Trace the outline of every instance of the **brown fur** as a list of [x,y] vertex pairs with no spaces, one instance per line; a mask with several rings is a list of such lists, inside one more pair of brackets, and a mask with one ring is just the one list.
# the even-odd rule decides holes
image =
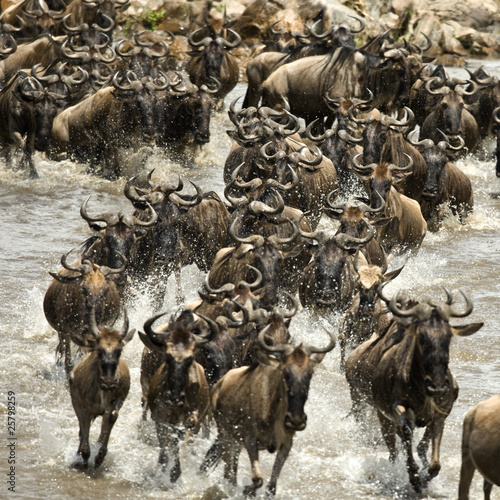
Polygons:
[[[99,451],[95,458],[95,469],[101,465],[106,455],[110,434],[119,412],[128,394],[130,386],[130,376],[128,367],[125,361],[119,359],[122,348],[132,337],[133,330],[124,337],[117,331],[102,326],[99,331],[99,338],[95,341],[89,342],[87,346],[93,350],[73,369],[70,376],[69,384],[72,403],[79,422],[80,430],[80,444],[77,452],[82,455],[84,467],[87,468],[90,455],[89,436],[91,422],[98,416],[102,416],[102,422],[99,440],[101,444]],[[115,372],[110,373],[103,373],[101,361],[101,351],[118,361]]]
[[500,486],[500,474],[498,465],[500,461],[500,395],[496,394],[490,398],[479,403],[467,413],[464,419],[462,443],[462,460],[459,489],[459,500],[469,500],[469,490],[474,473],[477,468],[484,478],[484,499],[489,500],[493,484]]
[[267,487],[268,493],[275,494],[278,477],[291,448],[294,435],[297,430],[304,430],[307,418],[303,412],[304,399],[301,407],[292,409],[289,405],[289,395],[284,373],[294,381],[294,392],[305,392],[304,396],[307,397],[309,381],[313,373],[314,366],[323,358],[316,354],[309,356],[299,347],[282,356],[280,364],[271,360],[249,367],[243,367],[230,370],[214,387],[211,394],[212,406],[218,429],[218,437],[216,442],[207,454],[202,469],[207,470],[222,455],[225,464],[224,477],[236,485],[236,474],[239,454],[242,447],[246,447],[252,468],[252,486],[245,487],[245,494],[253,494],[264,484],[258,459],[259,449],[277,453],[270,481]]

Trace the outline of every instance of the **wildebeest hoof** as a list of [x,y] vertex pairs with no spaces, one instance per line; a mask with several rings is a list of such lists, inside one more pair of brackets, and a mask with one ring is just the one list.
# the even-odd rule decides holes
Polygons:
[[414,475],[410,475],[410,482],[415,492],[420,493],[422,490],[422,483],[418,474]]
[[256,489],[254,485],[249,485],[245,487],[243,491],[244,496],[250,496],[254,497],[256,494]]
[[441,465],[437,462],[433,462],[428,468],[426,476],[427,481],[431,481],[430,480],[438,475],[440,471]]

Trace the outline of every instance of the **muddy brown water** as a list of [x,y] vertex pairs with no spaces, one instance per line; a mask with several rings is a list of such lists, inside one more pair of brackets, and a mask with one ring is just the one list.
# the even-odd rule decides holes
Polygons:
[[[197,435],[191,444],[181,446],[182,477],[173,487],[157,467],[158,449],[152,424],[141,425],[140,386],[140,358],[143,346],[137,335],[122,354],[131,369],[132,387],[111,435],[108,454],[101,471],[89,474],[74,469],[79,432],[62,369],[55,365],[56,334],[46,322],[42,308],[43,296],[51,280],[48,271],[57,271],[61,254],[80,244],[90,232],[78,213],[81,203],[90,193],[89,212],[93,214],[105,211],[132,210],[122,193],[125,179],[112,182],[87,174],[84,166],[65,161],[56,164],[37,155],[38,180],[30,180],[0,164],[0,466],[0,498],[51,499],[84,498],[134,498],[195,499],[242,498],[243,485],[251,482],[247,453],[241,454],[237,489],[231,488],[222,479],[222,465],[206,478],[196,471],[214,436],[207,439]],[[457,498],[459,476],[461,428],[464,414],[476,403],[500,391],[500,341],[499,279],[500,236],[500,179],[496,178],[490,153],[494,145],[487,141],[485,152],[457,163],[472,179],[475,197],[475,211],[462,226],[450,215],[439,232],[427,235],[418,255],[409,259],[396,259],[393,265],[407,264],[399,277],[389,287],[389,294],[403,288],[419,296],[445,297],[441,286],[463,290],[471,296],[476,307],[466,322],[485,321],[485,326],[472,337],[453,339],[449,364],[461,390],[457,401],[446,423],[441,451],[442,470],[421,496],[414,493],[409,485],[403,456],[392,466],[374,418],[363,430],[348,415],[350,402],[347,384],[339,369],[339,348],[328,354],[314,375],[306,408],[309,423],[304,431],[296,434],[293,448],[278,482],[277,499],[348,499]],[[231,143],[225,132],[231,125],[226,113],[218,113],[212,124],[212,142],[194,155],[198,168],[186,168],[157,151],[147,162],[146,169],[157,168],[157,175],[166,175],[175,181],[177,173],[223,195],[222,167]],[[301,310],[290,326],[295,342],[326,343],[323,325],[337,332],[339,315],[320,317]],[[153,311],[151,291],[145,282],[128,304],[131,327],[140,328]],[[9,449],[7,402],[9,390],[15,394],[15,493],[8,491]],[[196,299],[204,276],[192,265],[182,271],[182,280],[187,300]],[[268,479],[275,455],[261,452],[263,476]],[[173,280],[163,306],[165,311],[176,310]],[[477,474],[470,498],[481,498],[483,485]],[[94,454],[100,423],[99,418],[92,427],[91,440]],[[500,62],[486,65],[494,73],[500,76]],[[245,87],[240,84],[230,97],[242,94]],[[500,492],[494,489],[493,498],[500,498]]]

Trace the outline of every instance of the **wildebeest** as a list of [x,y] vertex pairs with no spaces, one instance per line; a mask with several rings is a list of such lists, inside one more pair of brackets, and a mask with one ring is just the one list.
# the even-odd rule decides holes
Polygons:
[[67,37],[52,37],[49,35],[43,35],[34,41],[18,45],[17,50],[5,60],[0,61],[0,84],[4,84],[12,78],[19,71],[25,69],[30,68],[39,63],[44,67],[49,66],[54,60],[59,59],[66,60],[63,47]]
[[[361,145],[363,137],[356,138],[350,133],[348,114],[350,109],[357,104],[370,102],[357,99],[342,98],[333,100],[326,96],[324,97],[331,112],[331,116],[321,120],[315,120],[306,127],[305,134],[308,139],[318,144],[324,156],[332,162],[338,175],[338,196],[342,198],[351,196],[355,193],[361,194],[364,190],[361,180],[355,174],[350,167],[351,162],[355,154],[363,152]],[[332,120],[334,125],[329,125]]]
[[357,162],[360,155],[356,155],[353,162],[353,168],[359,176],[367,181],[371,208],[376,209],[383,206],[384,210],[376,217],[382,216],[390,221],[378,228],[378,237],[379,241],[387,252],[400,252],[404,250],[417,251],[427,231],[427,225],[422,215],[420,206],[418,202],[398,192],[393,184],[400,181],[411,167],[412,160],[408,155],[409,165],[402,167],[387,163],[375,163],[365,166],[361,166]]
[[210,140],[210,124],[213,101],[212,96],[216,93],[220,83],[215,80],[213,88],[203,84],[200,88],[187,82],[180,81],[175,84],[171,84],[169,91],[159,94],[160,118],[158,140],[159,145],[169,147],[172,143],[177,144],[191,140],[198,145],[207,144]]
[[[350,302],[354,293],[355,283],[355,273],[353,265],[353,256],[357,248],[368,243],[375,236],[375,229],[367,220],[362,218],[362,212],[360,224],[354,224],[343,232],[344,228],[338,231],[334,231],[330,229],[306,233],[301,230],[300,234],[304,237],[313,239],[319,244],[314,252],[313,259],[303,271],[299,287],[299,297],[303,307],[310,307],[342,309],[346,308]],[[353,236],[352,231],[358,234]]]
[[340,47],[333,54],[307,57],[280,67],[267,78],[262,85],[263,104],[267,106],[281,108],[285,97],[290,103],[291,113],[310,121],[328,114],[326,104],[317,96],[323,96],[328,92],[331,97],[338,98],[347,96],[367,99],[369,89],[375,94],[373,105],[383,112],[389,112],[407,104],[409,99],[410,79],[408,65],[404,54],[399,50],[395,49],[385,52],[383,56],[377,56],[346,47]]
[[466,414],[463,424],[462,449],[462,463],[461,467],[458,500],[469,500],[469,490],[475,470],[479,470],[484,479],[483,488],[485,500],[489,500],[493,485],[500,486],[500,475],[498,467],[498,458],[500,454],[500,395],[496,394],[488,399],[480,402]]
[[[467,304],[463,311],[456,307],[452,293],[446,289],[446,302],[431,300],[417,302],[404,300],[399,293],[390,299],[383,295],[383,291],[379,286],[379,294],[395,317],[388,329],[362,344],[351,353],[346,363],[346,376],[350,386],[353,409],[359,414],[359,404],[367,403],[376,409],[380,422],[382,434],[389,450],[391,462],[395,460],[397,454],[396,443],[396,433],[401,437],[407,457],[407,468],[411,485],[419,492],[425,484],[438,474],[441,466],[439,462],[439,449],[445,421],[458,395],[458,386],[449,369],[449,350],[452,337],[471,335],[480,329],[484,323],[475,323],[456,327],[449,324],[450,318],[467,316],[472,312],[473,306],[469,298],[461,292]],[[425,470],[423,474],[419,476],[419,468],[413,456],[413,431],[415,427],[425,427],[424,437],[416,448]],[[429,441],[432,441],[432,460],[430,465],[427,456]]]
[[153,260],[151,272],[159,279],[156,288],[158,300],[163,300],[167,285],[168,276],[173,272],[176,276],[178,288],[178,299],[182,296],[180,280],[180,268],[194,263],[204,272],[208,271],[212,265],[218,250],[224,246],[227,235],[229,213],[225,205],[214,191],[204,193],[200,187],[192,183],[196,190],[196,195],[190,195],[182,192],[184,184],[181,178],[176,185],[165,182],[157,184],[151,180],[153,170],[148,176],[150,191],[133,186],[134,177],[127,182],[124,189],[125,196],[132,201],[138,212],[137,217],[149,217],[148,205],[153,208],[158,215],[158,222],[152,231],[153,245]]
[[56,27],[65,8],[64,0],[54,1],[50,7],[44,0],[22,0],[4,10],[0,16],[0,23],[17,24],[21,20],[22,26],[16,36],[25,40],[34,40],[41,35],[54,33]]
[[460,151],[461,156],[467,153],[473,153],[479,144],[480,140],[479,129],[476,121],[466,107],[464,100],[464,96],[469,95],[477,90],[477,85],[473,84],[473,90],[466,90],[464,87],[468,82],[457,82],[450,80],[447,84],[436,90],[432,89],[434,78],[428,81],[425,86],[426,90],[430,93],[441,97],[440,101],[435,108],[427,117],[421,127],[420,136],[423,139],[432,139],[436,144],[442,139],[440,131],[444,132],[449,138],[449,142],[454,142],[458,135],[463,137],[466,149]]
[[114,281],[112,279],[112,274],[118,274],[124,271],[126,263],[118,269],[113,269],[106,266],[98,266],[88,259],[84,252],[71,264],[67,262],[68,254],[62,256],[61,261],[63,268],[57,273],[51,273],[54,279],[47,290],[44,297],[43,306],[45,316],[50,325],[57,331],[59,337],[58,354],[65,357],[65,366],[68,376],[73,367],[71,352],[71,340],[76,341],[83,338],[87,333],[92,319],[91,313],[99,324],[112,325],[118,317],[120,306],[120,295]]
[[79,103],[66,109],[55,118],[51,138],[51,153],[55,155],[66,152],[86,161],[90,161],[92,165],[101,167],[104,175],[112,178],[122,175],[122,168],[118,154],[122,148],[136,148],[146,144],[153,144],[157,133],[157,122],[155,113],[158,102],[156,92],[165,89],[169,82],[156,83],[147,77],[140,80],[134,79],[134,75],[129,72],[126,76],[126,81],[120,82],[118,72],[113,76],[112,85],[105,87]]
[[45,90],[39,80],[20,70],[0,92],[0,118],[3,124],[0,131],[0,140],[3,154],[7,157],[8,162],[12,163],[13,150],[22,149],[22,155],[20,166],[29,172],[30,177],[34,178],[39,177],[32,159],[35,149],[46,150],[54,118],[59,109],[55,102],[66,99],[68,95],[59,95]]
[[238,282],[242,280],[248,281],[247,274],[249,265],[257,268],[262,275],[263,292],[260,296],[260,302],[263,307],[272,307],[278,302],[278,291],[281,285],[283,265],[283,254],[280,249],[285,245],[292,244],[299,234],[299,230],[295,221],[288,221],[293,227],[292,235],[288,237],[279,237],[274,234],[267,237],[257,234],[245,237],[239,237],[236,233],[239,220],[235,220],[229,228],[228,233],[238,246],[222,248],[217,254],[210,272],[210,287],[219,288],[227,283]]
[[82,456],[84,468],[87,468],[91,452],[89,442],[90,425],[97,416],[102,416],[101,432],[99,439],[100,446],[99,451],[95,458],[94,466],[95,470],[101,465],[107,453],[108,443],[112,429],[118,417],[119,412],[128,394],[130,386],[130,376],[127,364],[120,357],[123,348],[133,337],[135,330],[128,330],[129,322],[125,311],[124,323],[121,331],[105,326],[96,324],[95,317],[91,314],[91,321],[88,334],[82,341],[80,345],[92,351],[72,370],[69,381],[70,394],[73,406],[79,422],[79,430],[80,441],[78,452]]
[[[116,44],[115,51],[119,56],[126,60],[128,69],[134,72],[138,78],[142,78],[146,76],[150,76],[155,77],[159,75],[161,70],[160,59],[165,58],[170,52],[169,44],[162,40],[156,42],[148,41],[142,36],[147,31],[142,31],[134,35],[135,44],[131,44],[125,39]],[[172,33],[167,32],[172,40],[172,44],[175,38]]]
[[249,367],[242,367],[231,370],[213,387],[211,394],[211,401],[218,432],[217,440],[207,453],[201,469],[206,471],[217,464],[221,457],[225,461],[224,477],[236,486],[238,461],[241,448],[245,447],[248,453],[252,469],[252,485],[245,487],[245,494],[253,494],[264,484],[259,463],[259,450],[266,450],[271,453],[277,452],[270,480],[266,488],[268,493],[272,495],[276,493],[277,480],[291,448],[295,432],[305,430],[307,419],[304,408],[308,395],[310,381],[315,367],[335,345],[335,337],[330,332],[330,342],[326,347],[320,348],[305,344],[295,347],[290,344],[268,346],[264,341],[265,330],[261,330],[259,337],[259,344],[263,352],[258,356],[259,362]]
[[[122,267],[124,258],[129,262],[128,271],[132,277],[144,276],[150,268],[152,257],[152,249],[148,244],[142,245],[142,241],[148,236],[158,220],[158,215],[150,206],[150,216],[146,220],[142,220],[132,215],[127,215],[122,212],[106,212],[93,216],[88,213],[87,205],[91,195],[89,195],[80,208],[80,214],[95,234],[88,239],[85,245],[89,252],[90,258],[96,263],[114,268]],[[122,275],[117,283],[122,291],[125,285],[126,277]]]
[[[420,151],[428,167],[428,179],[422,196],[421,205],[422,213],[427,222],[429,230],[437,231],[444,215],[443,203],[448,205],[452,213],[458,216],[462,222],[473,209],[474,201],[472,185],[468,176],[464,173],[452,162],[448,160],[447,150],[457,148],[450,145],[447,141],[443,140],[436,144],[429,138],[413,143]],[[463,147],[464,140],[459,136]]]
[[[114,23],[116,16],[117,10],[124,10],[129,4],[129,0],[71,0],[68,4],[61,18],[70,15],[73,25],[79,25],[86,24],[90,26],[95,23],[102,26],[111,19]],[[63,27],[61,23],[58,27],[59,30],[57,34],[63,34]]]
[[212,332],[210,336],[205,338],[196,337],[188,327],[192,322],[193,311],[186,310],[176,319],[158,331],[153,330],[152,325],[163,313],[152,317],[144,323],[145,333],[139,332],[142,341],[149,349],[160,352],[164,361],[149,381],[144,381],[143,386],[148,385],[147,398],[152,418],[156,424],[157,434],[160,447],[159,463],[165,471],[170,458],[174,462],[170,471],[170,480],[176,482],[181,473],[178,445],[180,431],[179,425],[193,433],[197,433],[210,411],[209,390],[203,367],[194,360],[194,351],[197,343],[208,342],[215,331],[214,323],[203,317],[211,326]]
[[341,370],[345,370],[345,360],[350,351],[368,339],[373,335],[386,330],[390,323],[389,312],[376,292],[381,283],[392,280],[398,276],[403,267],[387,273],[387,264],[382,267],[368,263],[362,252],[358,250],[354,260],[354,268],[358,276],[357,283],[357,292],[340,323],[338,339],[340,347],[340,364]]
[[[293,33],[293,39],[305,39],[310,35],[313,40],[309,43],[302,43],[288,51],[264,52],[255,57],[248,63],[246,71],[248,82],[248,86],[243,105],[243,107],[257,106],[261,98],[262,84],[270,75],[280,67],[305,57],[315,56],[327,54],[332,55],[336,48],[343,46],[350,46],[354,49],[353,35],[359,33],[364,29],[365,23],[356,17],[359,22],[360,26],[356,28],[349,28],[345,24],[338,26],[330,26],[327,30],[322,33],[316,32],[321,21],[316,22],[308,29],[301,33],[297,32]],[[349,45],[352,40],[353,46]]]
[[[224,29],[218,33],[210,26],[206,26],[189,34],[188,39],[189,44],[195,49],[189,53],[192,58],[187,69],[191,82],[200,88],[203,85],[209,85],[211,80],[215,79],[220,82],[220,86],[217,91],[213,94],[213,98],[221,100],[235,87],[239,79],[239,71],[238,62],[234,55],[228,51],[234,49],[240,45],[241,41],[241,37],[234,31],[228,28]],[[208,36],[203,36],[207,31],[208,27]]]
[[412,167],[397,184],[397,190],[406,196],[420,202],[428,177],[427,166],[419,151],[403,137],[403,130],[409,126],[413,119],[413,113],[409,108],[405,107],[406,118],[398,120],[375,109],[368,113],[363,118],[354,116],[354,112],[357,106],[355,105],[349,111],[349,116],[354,122],[363,127],[363,163],[366,165],[374,163],[386,162],[396,165],[404,164],[405,156],[410,156],[412,160]]

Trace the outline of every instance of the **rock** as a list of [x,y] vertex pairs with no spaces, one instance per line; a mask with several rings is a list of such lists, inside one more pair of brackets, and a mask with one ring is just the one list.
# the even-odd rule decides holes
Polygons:
[[391,9],[394,13],[400,17],[402,17],[406,15],[409,11],[413,11],[414,9],[414,1],[412,0],[393,0],[392,2]]
[[441,46],[444,52],[448,53],[453,54],[464,56],[468,55],[467,51],[457,38],[455,38],[455,31],[453,27],[448,24],[442,24],[442,35]]

